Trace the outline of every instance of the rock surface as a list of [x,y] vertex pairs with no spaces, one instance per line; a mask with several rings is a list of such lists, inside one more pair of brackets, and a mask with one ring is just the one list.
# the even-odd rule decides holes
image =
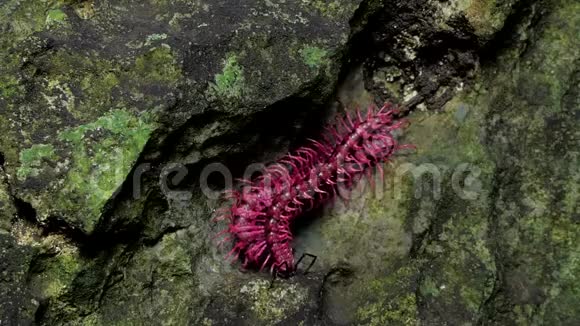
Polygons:
[[147,144],[164,147],[164,139],[178,137],[190,130],[185,145],[192,161],[214,156],[224,149],[204,149],[212,140],[237,129],[254,114],[283,100],[304,98],[305,103],[324,100],[331,92],[350,31],[349,23],[361,1],[345,1],[340,7],[327,5],[322,2],[277,3],[269,1],[228,2],[176,1],[152,1],[143,2],[125,1],[9,1],[2,5],[2,70],[0,123],[7,128],[1,141],[5,164],[15,196],[33,205],[39,221],[60,220],[86,234],[91,234],[97,229],[103,215]]
[[22,245],[16,242],[14,238],[8,235],[0,233],[0,325],[24,325],[32,323],[36,311],[38,307],[38,302],[30,292],[26,281],[28,273],[28,267],[33,257],[34,252],[30,246]]
[[[327,324],[331,325],[504,324],[579,324],[580,256],[578,141],[580,6],[573,0],[531,1],[217,1],[181,0],[119,1],[9,1],[0,4],[0,124],[4,128],[0,140],[0,325],[36,324],[109,325],[113,324],[214,325]],[[273,159],[318,132],[326,117],[336,111],[333,99],[349,108],[390,100],[408,104],[410,125],[400,141],[417,145],[418,150],[398,155],[374,190],[362,182],[347,206],[341,201],[309,215],[297,228],[296,255],[306,252],[318,256],[311,273],[272,282],[268,275],[241,271],[227,263],[211,238],[222,226],[210,222],[211,212],[219,204],[199,190],[199,175],[210,162],[224,163],[238,177],[248,163]],[[220,187],[222,181],[209,178],[210,186]],[[184,167],[190,174],[178,177]]]

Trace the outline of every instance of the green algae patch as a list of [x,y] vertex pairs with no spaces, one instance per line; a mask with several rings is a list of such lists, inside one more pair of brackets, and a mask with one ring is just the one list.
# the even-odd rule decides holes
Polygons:
[[327,50],[316,46],[312,46],[308,45],[303,47],[299,52],[304,63],[311,68],[319,69],[322,66],[327,66],[329,63],[329,59],[327,58],[328,54]]
[[52,9],[48,11],[46,18],[46,25],[48,26],[52,26],[62,24],[67,20],[67,15],[60,9]]
[[[137,117],[125,109],[118,109],[110,112],[94,122],[66,130],[60,133],[58,138],[68,144],[71,149],[71,161],[64,186],[59,193],[58,208],[68,213],[82,218],[81,223],[84,230],[90,232],[98,220],[102,208],[120,186],[140,153],[154,127],[150,118],[145,114]],[[78,204],[79,200],[84,203],[80,208]]]
[[[85,99],[79,102],[81,107],[74,111],[74,114],[84,120],[87,113],[97,112],[105,108],[113,105],[112,95],[113,91],[120,84],[118,73],[109,69],[107,70],[95,71],[95,74],[87,74],[83,76],[79,83]],[[103,63],[104,69],[109,63]]]
[[[120,186],[154,127],[154,110],[162,110],[165,102],[160,102],[158,93],[169,94],[181,76],[181,70],[171,50],[163,46],[124,61],[107,58],[93,52],[82,54],[73,50],[60,48],[31,57],[26,73],[28,86],[39,90],[26,99],[28,109],[9,111],[0,117],[0,122],[5,121],[7,126],[12,126],[0,142],[3,146],[8,165],[16,182],[14,190],[18,197],[31,203],[38,213],[39,220],[55,217],[61,218],[86,232],[91,232],[100,215],[100,210]],[[16,108],[18,99],[14,94],[20,86],[12,83],[3,89],[3,95],[9,95],[8,108]],[[38,142],[42,139],[49,139],[48,143]],[[128,108],[127,102],[131,102],[130,110],[120,108]],[[36,74],[41,69],[44,73]]]
[[210,87],[209,89],[210,93],[220,99],[238,99],[242,97],[245,85],[244,71],[238,62],[238,56],[233,54],[229,54],[223,63],[223,69],[221,73],[215,75],[214,83],[210,83]]
[[271,289],[268,281],[264,280],[257,280],[249,282],[240,288],[240,293],[243,297],[247,296],[250,301],[250,309],[255,315],[256,319],[269,324],[275,324],[280,322],[292,314],[297,312],[300,306],[304,304],[307,296],[307,290],[295,284],[284,284]]
[[38,176],[43,167],[46,162],[53,161],[57,159],[53,145],[47,144],[35,144],[29,148],[25,149],[20,152],[20,165],[17,171],[17,175],[18,179],[23,180],[30,176]]
[[356,314],[360,324],[376,326],[383,325],[415,325],[419,324],[418,317],[416,296],[414,291],[415,283],[415,277],[419,270],[411,264],[400,268],[396,271],[387,277],[368,281],[362,288],[362,293],[366,293],[366,298],[371,297],[370,301],[362,304],[358,309]]

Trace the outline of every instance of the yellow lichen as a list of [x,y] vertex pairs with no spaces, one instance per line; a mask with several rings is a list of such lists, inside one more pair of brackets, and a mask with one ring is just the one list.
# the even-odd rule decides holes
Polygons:
[[258,319],[272,324],[280,322],[287,316],[297,311],[306,298],[306,289],[300,287],[295,284],[284,284],[270,289],[269,282],[265,280],[251,281],[240,289],[240,293],[249,297],[251,301],[251,309],[255,314]]

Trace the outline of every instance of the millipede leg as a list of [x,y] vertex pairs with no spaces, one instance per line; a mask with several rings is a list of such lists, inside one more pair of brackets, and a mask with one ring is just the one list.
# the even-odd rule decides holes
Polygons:
[[277,275],[277,270],[276,267],[272,274],[272,277],[269,287],[270,290],[273,286]]
[[[277,278],[281,276],[283,277],[285,275],[283,275],[278,272],[280,268],[278,267],[274,267],[272,273],[272,279],[269,288],[270,289],[272,288],[276,279]],[[288,270],[288,264],[287,262],[283,262],[280,266],[286,266],[286,270]]]
[[308,256],[312,258],[312,260],[308,266],[304,271],[304,275],[308,273],[310,269],[314,264],[317,258],[317,256],[308,253],[304,253],[299,259],[296,263],[294,267],[294,270],[297,270],[297,268],[300,263],[304,258],[304,257]]

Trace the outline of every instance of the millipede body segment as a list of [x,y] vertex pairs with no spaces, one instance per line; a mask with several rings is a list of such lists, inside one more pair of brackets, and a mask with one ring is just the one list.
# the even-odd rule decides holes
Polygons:
[[412,147],[408,145],[398,145],[392,134],[392,130],[401,129],[407,122],[403,119],[396,120],[394,115],[399,111],[386,104],[376,112],[371,106],[364,115],[359,110],[352,116],[348,113],[338,119],[335,125],[327,127],[321,140],[310,140],[310,144],[287,155],[278,161],[268,165],[259,176],[250,180],[242,180],[240,189],[228,190],[225,195],[231,200],[231,205],[221,210],[216,219],[227,219],[229,223],[228,228],[219,234],[230,234],[223,241],[230,239],[234,241],[233,247],[227,256],[235,260],[241,258],[245,268],[269,269],[273,273],[290,276],[295,270],[292,244],[293,236],[291,230],[291,224],[305,212],[334,198],[341,189],[348,190],[364,175],[371,176],[375,166],[383,176],[382,164],[398,149]]

